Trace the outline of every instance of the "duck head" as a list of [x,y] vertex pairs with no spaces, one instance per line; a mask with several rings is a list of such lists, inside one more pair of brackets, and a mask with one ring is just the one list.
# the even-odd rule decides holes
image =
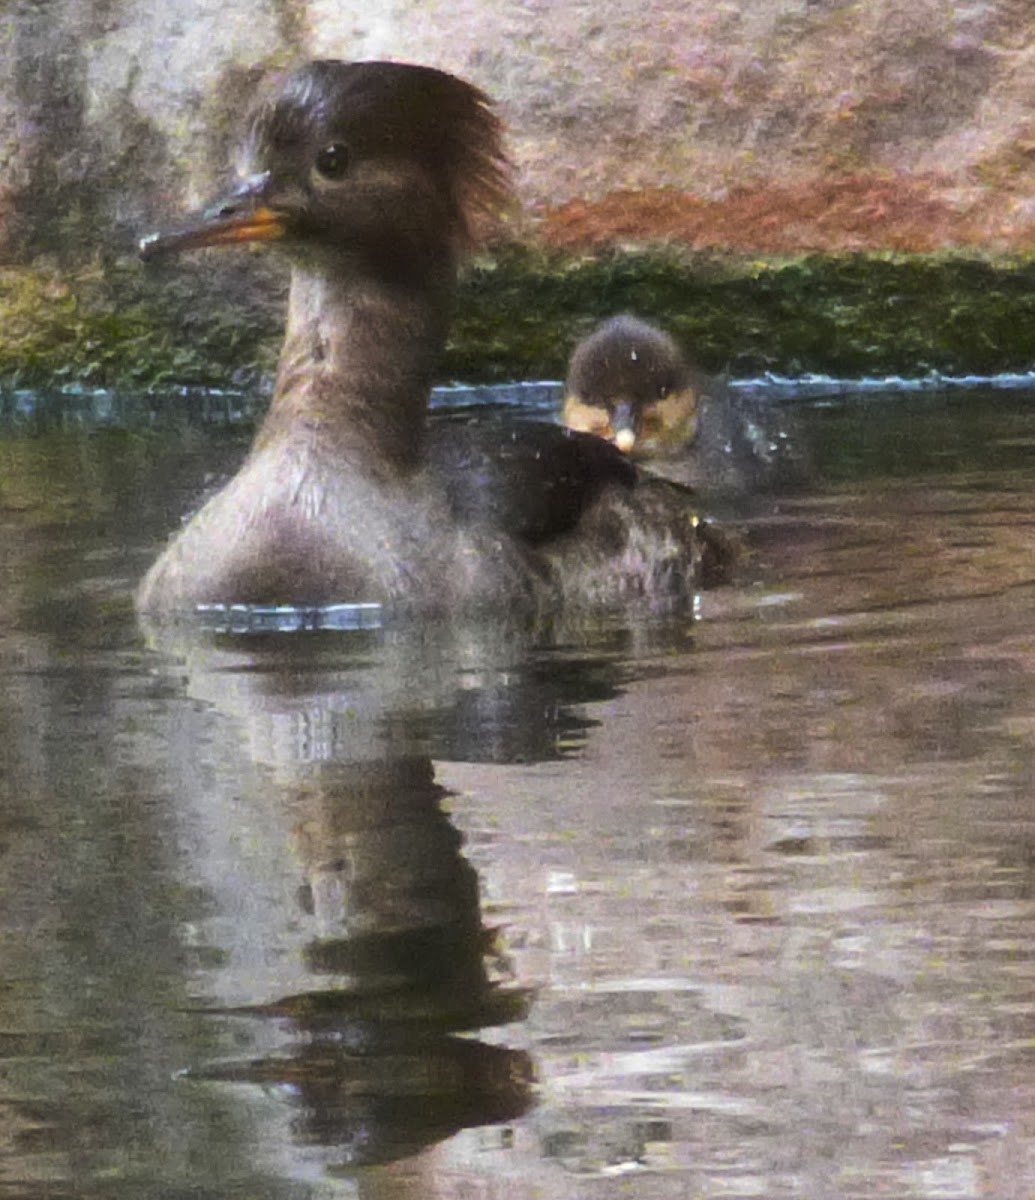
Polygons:
[[352,261],[406,276],[436,266],[449,271],[487,216],[497,211],[509,195],[500,126],[483,93],[465,81],[433,68],[400,63],[317,60],[272,80],[252,107],[238,164],[238,180],[231,190],[183,228],[146,237],[139,247],[145,259],[196,248],[250,242],[278,242],[298,264],[313,267],[326,260],[339,273]]

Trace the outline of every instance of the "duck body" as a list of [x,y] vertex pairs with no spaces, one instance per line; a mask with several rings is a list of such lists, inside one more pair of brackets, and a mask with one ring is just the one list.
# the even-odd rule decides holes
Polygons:
[[[399,486],[363,476],[335,446],[301,430],[254,449],[238,473],[189,520],[147,573],[138,591],[137,604],[145,612],[186,612],[211,603],[318,606],[348,601],[435,614],[483,611],[541,612],[556,607],[601,607],[641,600],[681,603],[693,594],[702,552],[689,490],[661,479],[645,479],[625,460],[603,464],[595,451],[610,444],[588,435],[565,441],[563,429],[527,421],[497,429],[436,427],[429,441],[429,463]],[[525,452],[541,440],[545,454],[539,461]],[[517,446],[511,470],[506,469],[506,450]]]
[[[302,432],[282,437],[252,452],[238,473],[192,517],[146,575],[137,597],[141,609],[189,610],[209,603],[321,605],[343,602],[447,606],[458,601],[457,592],[488,601],[500,598],[488,582],[502,577],[509,562],[516,580],[523,576],[522,565],[502,538],[494,542],[472,530],[453,530],[445,497],[420,474],[400,483],[367,478],[323,438]],[[493,560],[492,572],[478,569]]]
[[[289,329],[270,410],[240,471],[191,518],[147,573],[137,596],[141,609],[186,611],[210,603],[320,605],[343,602],[369,602],[431,610],[499,603],[512,593],[525,598],[532,590],[532,565],[522,547],[484,522],[456,521],[443,475],[429,463],[425,413],[428,384],[422,366],[428,334],[404,317],[404,296],[370,297],[335,315],[328,295],[314,306],[306,295],[315,282],[296,271],[289,303]],[[392,345],[392,323],[400,338],[390,369],[380,362],[382,339]]]
[[[434,428],[428,442],[428,464],[401,483],[366,477],[338,447],[307,430],[293,431],[253,450],[239,472],[192,517],[146,575],[137,596],[141,609],[187,610],[211,603],[324,605],[347,601],[444,612],[508,604],[541,609],[563,599],[570,603],[604,598],[622,523],[641,507],[651,485],[633,502],[630,497],[639,480],[626,460],[601,464],[594,437],[567,439],[555,426],[526,422],[499,428]],[[543,459],[530,455],[528,443],[543,443]],[[609,528],[604,514],[614,509],[619,530]],[[583,577],[581,585],[564,586],[574,571]],[[625,593],[615,575],[610,591]],[[600,577],[589,587],[589,571]],[[507,450],[516,451],[508,469]]]
[[595,437],[550,426],[430,427],[426,410],[436,362],[447,332],[458,260],[478,222],[505,194],[498,124],[480,91],[442,71],[404,64],[313,62],[274,82],[253,109],[239,186],[185,230],[144,239],[145,258],[201,246],[277,240],[293,263],[286,331],[271,408],[240,471],[190,519],[152,566],[138,590],[138,607],[147,614],[182,613],[207,604],[322,604],[374,602],[424,613],[598,605],[635,597],[679,602],[691,594],[699,555],[691,493],[677,485],[643,479],[619,451]]

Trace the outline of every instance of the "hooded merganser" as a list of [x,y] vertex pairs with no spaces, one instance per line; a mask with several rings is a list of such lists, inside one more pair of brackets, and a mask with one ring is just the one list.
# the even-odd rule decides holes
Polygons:
[[680,453],[692,442],[697,431],[699,401],[707,381],[690,367],[677,343],[666,333],[631,315],[619,315],[606,320],[576,346],[571,358],[566,381],[562,420],[568,428],[597,434],[638,459]]
[[[714,482],[717,472],[711,467],[717,434],[722,443],[717,456],[724,463],[727,447],[726,428],[730,423],[725,385],[690,366],[674,338],[635,316],[623,314],[605,320],[577,345],[569,362],[561,421],[569,430],[594,433],[637,461],[644,470],[693,489]],[[736,553],[735,545],[712,519],[702,519],[696,532],[702,553],[699,577],[705,587],[729,582]],[[704,425],[706,447],[699,447],[698,435]]]
[[429,426],[427,405],[435,364],[447,332],[458,263],[479,225],[509,197],[498,121],[480,90],[438,69],[399,63],[315,61],[277,79],[259,98],[249,119],[240,183],[230,195],[179,232],[153,235],[140,244],[144,258],[196,247],[274,240],[289,254],[292,270],[287,325],[271,407],[238,474],[195,514],[152,566],[138,592],[138,606],[148,613],[174,613],[209,603],[319,605],[344,601],[372,601],[426,613],[617,603],[686,601],[697,583],[700,555],[692,493],[667,481],[641,478],[625,457],[604,440],[546,425]]
[[[641,469],[687,486],[713,499],[785,487],[799,487],[809,479],[808,453],[793,415],[786,409],[732,392],[726,377],[709,376],[689,365],[677,343],[668,335],[636,317],[621,314],[603,322],[575,347],[569,364],[561,418],[568,429],[594,432],[634,458]],[[712,578],[726,581],[730,559],[725,551],[715,561],[718,571]],[[714,523],[698,535],[721,536]]]

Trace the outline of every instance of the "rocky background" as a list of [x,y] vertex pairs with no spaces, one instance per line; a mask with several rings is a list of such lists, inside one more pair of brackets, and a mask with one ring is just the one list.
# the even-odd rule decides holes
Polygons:
[[544,239],[562,245],[671,235],[697,245],[768,251],[884,247],[925,250],[948,245],[1025,246],[1035,234],[1035,6],[1024,0],[643,0],[166,0],[26,0],[8,4],[0,21],[0,252],[8,262],[43,249],[79,253],[88,245],[127,246],[139,231],[209,192],[222,172],[235,119],[261,71],[301,56],[385,57],[428,62],[469,76],[498,99],[507,123],[522,198]]
[[187,256],[166,268],[143,271],[135,259],[137,239],[219,194],[243,110],[263,73],[306,57],[389,58],[430,63],[465,75],[495,97],[506,122],[520,200],[509,249],[499,246],[466,277],[442,378],[484,380],[560,376],[573,342],[603,315],[631,309],[670,328],[703,367],[841,373],[1027,371],[1035,357],[1035,4],[1027,0],[455,0],[8,0],[0,16],[0,387],[64,384],[156,388],[177,382],[248,387],[270,372],[279,339],[285,274],[273,254],[242,251]]

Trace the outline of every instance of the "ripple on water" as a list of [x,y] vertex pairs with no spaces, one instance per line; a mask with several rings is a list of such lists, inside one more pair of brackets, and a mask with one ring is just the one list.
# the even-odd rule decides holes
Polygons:
[[[972,405],[937,396],[797,409],[816,475],[793,489],[722,500],[749,547],[734,586],[704,594],[696,628],[670,644],[624,629],[595,644],[506,653],[475,638],[438,649],[370,628],[351,657],[330,630],[311,642],[292,612],[290,639],[234,638],[236,614],[220,613],[207,657],[145,648],[125,598],[169,526],[244,445],[99,437],[5,444],[0,561],[0,933],[7,967],[0,993],[4,1178],[20,1192],[95,1195],[116,1184],[144,1198],[198,1191],[296,1197],[353,1187],[443,1189],[567,1196],[968,1197],[1025,1200],[1035,1192],[1035,882],[1035,642],[1031,620],[1035,555],[1035,412],[1003,395]],[[376,1048],[390,996],[395,1017],[499,1022],[445,1042]],[[338,1030],[321,1007],[337,990],[368,1019]],[[348,1173],[373,1154],[412,1154],[407,1163]],[[447,1007],[445,981],[464,999]]]

